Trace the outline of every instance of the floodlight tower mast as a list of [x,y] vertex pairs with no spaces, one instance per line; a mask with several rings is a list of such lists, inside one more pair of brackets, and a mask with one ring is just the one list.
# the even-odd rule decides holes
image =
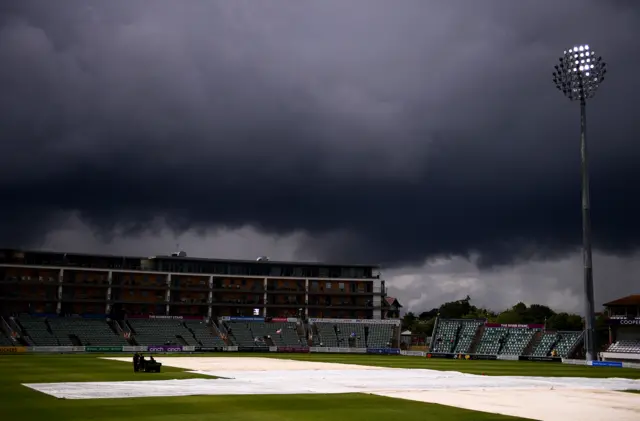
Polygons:
[[592,260],[592,249],[589,180],[586,134],[586,100],[593,98],[606,73],[606,65],[600,56],[596,58],[595,54],[588,45],[580,45],[566,50],[555,67],[553,75],[553,80],[556,86],[570,101],[580,101],[581,120],[581,140],[580,144],[581,154],[582,217],[585,308],[585,320],[584,343],[587,361],[592,361],[597,358],[595,339],[595,311]]

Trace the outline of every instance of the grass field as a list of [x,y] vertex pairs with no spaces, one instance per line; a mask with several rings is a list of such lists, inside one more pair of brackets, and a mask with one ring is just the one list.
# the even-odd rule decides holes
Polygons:
[[[362,394],[324,395],[200,396],[165,398],[62,400],[25,388],[22,383],[110,381],[181,379],[203,377],[166,366],[161,374],[148,375],[133,373],[130,364],[99,359],[97,355],[2,355],[0,359],[0,396],[3,418],[29,421],[84,420],[120,420],[191,421],[221,418],[230,421],[240,420],[283,421],[346,420],[352,421],[398,418],[404,420],[422,420],[434,417],[440,420],[518,420],[516,418],[477,412],[444,406]],[[615,377],[640,378],[640,370],[583,367],[548,363],[489,361],[427,360],[421,358],[342,355],[299,355],[277,356],[282,358],[311,361],[332,362],[402,368],[423,368],[461,371],[470,373],[492,375],[517,375],[591,377]]]

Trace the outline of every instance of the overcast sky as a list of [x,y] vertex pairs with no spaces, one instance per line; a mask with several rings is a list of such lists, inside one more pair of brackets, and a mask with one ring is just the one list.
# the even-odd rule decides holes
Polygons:
[[420,311],[470,294],[476,303],[499,310],[521,300],[579,312],[582,306],[579,140],[579,107],[553,88],[551,73],[562,51],[585,41],[610,65],[606,81],[588,107],[597,303],[640,290],[638,246],[640,242],[638,103],[640,96],[640,3],[636,1],[471,1],[467,0],[173,1],[7,0],[0,2],[0,240],[4,246],[78,251],[150,254],[173,252],[178,244],[192,256],[207,257],[299,259],[382,264],[391,291],[408,309]]

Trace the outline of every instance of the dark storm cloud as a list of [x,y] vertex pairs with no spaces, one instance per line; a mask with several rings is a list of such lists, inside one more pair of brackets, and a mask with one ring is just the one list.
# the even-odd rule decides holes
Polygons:
[[590,41],[611,66],[611,75],[589,107],[594,231],[598,247],[611,253],[634,251],[640,239],[637,191],[640,174],[635,164],[638,158],[636,108],[640,85],[635,75],[640,65],[640,18],[635,3],[462,1],[393,1],[260,2],[78,1],[50,2],[6,1],[0,5],[0,182],[3,243],[34,244],[68,212],[76,212],[102,234],[118,227],[133,235],[161,217],[174,229],[253,226],[268,233],[308,232],[313,239],[303,246],[326,258],[355,259],[396,264],[419,261],[427,256],[480,254],[480,265],[508,263],[516,259],[551,258],[574,250],[580,242],[578,109],[551,86],[551,70],[561,51],[578,42]]

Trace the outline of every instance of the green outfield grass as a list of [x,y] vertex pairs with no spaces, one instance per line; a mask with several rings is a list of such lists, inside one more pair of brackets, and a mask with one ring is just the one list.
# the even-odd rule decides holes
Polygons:
[[[20,419],[25,421],[90,420],[105,421],[116,420],[193,421],[220,419],[227,421],[244,420],[275,421],[342,421],[371,421],[398,418],[404,420],[424,420],[433,417],[440,420],[480,421],[491,420],[518,420],[518,418],[476,412],[438,405],[360,394],[328,395],[219,396],[202,396],[163,398],[60,400],[24,387],[22,383],[148,380],[180,379],[203,377],[185,372],[179,369],[164,367],[161,374],[133,373],[130,364],[100,359],[98,355],[0,355],[0,400],[3,419]],[[617,377],[640,378],[640,371],[633,370],[571,366],[550,363],[432,360],[414,357],[304,354],[295,355],[251,354],[240,355],[225,353],[208,356],[239,357],[269,357],[405,368],[425,368],[441,370],[451,370],[490,375],[528,375],[594,377]]]

